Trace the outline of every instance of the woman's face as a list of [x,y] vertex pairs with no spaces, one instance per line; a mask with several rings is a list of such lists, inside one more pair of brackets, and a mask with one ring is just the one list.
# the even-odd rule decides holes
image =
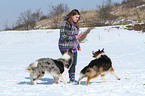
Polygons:
[[80,16],[81,15],[75,15],[73,16],[72,17],[73,21],[76,22],[77,22]]

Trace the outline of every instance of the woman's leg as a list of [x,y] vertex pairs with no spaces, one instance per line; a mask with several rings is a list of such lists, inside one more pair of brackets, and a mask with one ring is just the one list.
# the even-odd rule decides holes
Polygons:
[[[75,73],[76,67],[75,69],[77,62],[77,52],[75,52],[73,57],[73,61],[71,66],[68,72],[69,72],[69,77],[71,82],[72,80],[72,82],[75,81]],[[65,51],[66,50],[60,50],[61,54],[63,55]]]
[[77,52],[75,52],[73,57],[73,61],[71,66],[69,70],[69,75],[70,81],[75,81],[75,73],[77,61]]

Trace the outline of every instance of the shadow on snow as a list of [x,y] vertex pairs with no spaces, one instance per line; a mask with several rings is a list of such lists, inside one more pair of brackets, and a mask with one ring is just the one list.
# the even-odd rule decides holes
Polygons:
[[[45,85],[46,83],[46,85],[51,84],[52,84],[52,83],[54,79],[48,78],[41,78],[36,81],[43,81],[40,83],[41,82],[37,82],[37,84],[41,84]],[[31,82],[31,81],[26,82],[28,81],[24,81],[17,83],[21,85],[25,84],[29,85],[33,85]],[[30,78],[29,77],[25,77],[25,79],[29,79],[30,81]]]

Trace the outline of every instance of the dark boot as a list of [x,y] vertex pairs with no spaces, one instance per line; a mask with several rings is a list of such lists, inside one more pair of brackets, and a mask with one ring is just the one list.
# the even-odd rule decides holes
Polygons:
[[69,74],[70,81],[68,82],[70,83],[77,82],[75,79],[75,74],[73,73],[74,74]]

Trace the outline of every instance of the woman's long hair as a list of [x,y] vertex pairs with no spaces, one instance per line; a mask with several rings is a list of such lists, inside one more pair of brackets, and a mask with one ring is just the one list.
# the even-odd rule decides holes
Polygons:
[[[66,15],[66,17],[65,21],[67,21],[72,27],[73,21],[74,20],[70,17],[76,15],[80,15],[80,12],[76,9],[74,9]],[[80,16],[78,20],[76,23],[75,21],[75,26],[78,30],[79,28],[79,26],[78,21],[80,20]]]

